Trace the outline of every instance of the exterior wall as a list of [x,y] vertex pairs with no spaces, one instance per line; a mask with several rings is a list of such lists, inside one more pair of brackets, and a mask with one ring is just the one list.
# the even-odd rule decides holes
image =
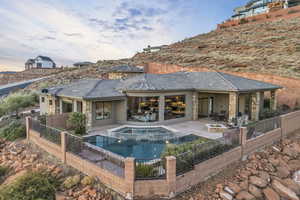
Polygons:
[[134,187],[135,189],[135,196],[148,197],[150,197],[154,195],[154,194],[158,196],[167,196],[169,195],[168,190],[169,190],[169,186],[166,179],[161,179],[163,180],[141,180],[135,181]]
[[284,134],[284,138],[287,134],[289,134],[299,129],[300,129],[300,111],[295,112],[291,113],[284,115],[283,115],[281,119],[282,119],[281,123],[282,127],[282,133]]
[[128,78],[136,76],[141,74],[143,73],[130,72],[126,73],[116,72],[111,72],[109,73],[108,74],[108,79],[117,79]]
[[124,123],[127,119],[127,100],[123,100],[125,101],[118,101],[115,103],[116,113],[115,112],[116,116],[116,122],[119,123]]
[[213,112],[219,113],[224,110],[225,110],[227,114],[229,110],[228,104],[229,106],[229,96],[228,94],[214,93],[204,93],[200,92],[199,95],[199,99],[204,98],[208,98],[213,97],[214,99]]
[[[298,17],[300,16],[300,6],[297,6],[293,7],[272,12],[261,14],[254,16],[252,16],[245,18],[248,22],[245,24],[252,23],[259,23],[266,22],[283,19],[289,19],[293,18]],[[218,24],[217,30],[219,30],[230,27],[237,26],[242,24],[240,20],[229,20],[221,24]]]

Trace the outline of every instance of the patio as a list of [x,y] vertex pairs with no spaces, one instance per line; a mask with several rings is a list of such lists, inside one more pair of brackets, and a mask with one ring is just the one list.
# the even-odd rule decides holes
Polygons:
[[[174,123],[166,125],[162,124],[161,126],[163,126],[172,129],[176,130],[180,134],[179,136],[189,135],[192,134],[210,139],[217,139],[222,137],[224,135],[221,133],[213,133],[208,131],[207,124],[220,124],[220,122],[217,122],[212,120],[208,118],[204,118],[199,120],[193,121],[188,121],[176,123]],[[88,131],[88,135],[86,136],[98,135],[109,136],[109,132],[108,130],[116,128],[125,125],[123,124],[113,124],[115,125],[110,125],[99,127],[94,127]],[[158,125],[156,126],[160,126],[161,125]]]

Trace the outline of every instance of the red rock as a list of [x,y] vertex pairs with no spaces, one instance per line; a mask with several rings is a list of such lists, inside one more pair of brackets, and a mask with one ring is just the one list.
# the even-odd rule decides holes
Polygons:
[[228,182],[228,186],[234,193],[238,193],[242,190],[240,186],[235,183],[230,182],[229,184]]
[[259,186],[257,187],[263,188],[267,186],[268,182],[265,180],[256,176],[252,176],[249,178],[249,182],[253,184],[254,185]]
[[275,180],[272,182],[272,186],[275,191],[282,197],[286,198],[290,200],[299,200],[299,199],[296,194],[296,193],[279,182],[280,181]]
[[263,195],[260,189],[255,186],[251,184],[250,183],[248,190],[251,194],[257,198],[262,198],[263,196]]
[[271,188],[269,187],[265,189],[264,188],[263,193],[264,195],[266,200],[280,200],[280,196]]
[[291,171],[296,171],[300,169],[300,160],[290,160],[288,163],[288,165]]
[[245,191],[242,191],[238,193],[236,197],[237,200],[254,200],[255,198],[253,195]]
[[280,182],[285,186],[292,190],[298,195],[300,194],[300,185],[298,184],[293,180],[289,178],[285,179]]
[[277,172],[276,172],[278,177],[283,178],[285,178],[289,176],[290,174],[290,172],[288,168],[283,166],[279,166],[278,168],[277,166]]

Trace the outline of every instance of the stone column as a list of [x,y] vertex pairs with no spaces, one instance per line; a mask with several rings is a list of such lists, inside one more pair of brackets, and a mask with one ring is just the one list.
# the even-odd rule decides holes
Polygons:
[[274,111],[277,109],[277,101],[276,94],[276,90],[273,90],[269,93],[271,93],[270,98],[270,109]]
[[159,121],[164,121],[165,104],[165,96],[163,95],[162,94],[159,98]]
[[61,147],[62,159],[63,163],[66,163],[66,134],[65,132],[61,132]]
[[176,157],[172,156],[168,156],[167,158],[166,156],[166,177],[169,190],[169,197],[171,198],[175,196],[176,190]]
[[92,103],[93,105],[92,101],[85,101],[84,99],[83,104],[83,113],[85,114],[86,118],[86,123],[87,129],[91,128],[92,126],[92,110],[93,112],[92,107]]
[[61,115],[63,112],[63,102],[61,98],[59,99],[60,113]]
[[199,98],[199,93],[197,92],[193,92],[192,98],[192,102],[193,106],[192,105],[193,113],[193,120],[198,120],[198,114]]
[[230,92],[229,95],[229,121],[233,120],[232,119],[237,117],[238,107],[238,93],[234,92]]
[[73,100],[73,112],[78,112],[77,104],[77,100]]
[[126,158],[125,161],[125,168],[124,172],[125,176],[125,182],[127,187],[126,190],[126,199],[133,199],[134,194],[134,190],[135,174],[135,159],[133,158]]
[[261,94],[260,92],[255,92],[257,93],[252,93],[251,96],[251,120],[258,121],[259,119],[260,110]]

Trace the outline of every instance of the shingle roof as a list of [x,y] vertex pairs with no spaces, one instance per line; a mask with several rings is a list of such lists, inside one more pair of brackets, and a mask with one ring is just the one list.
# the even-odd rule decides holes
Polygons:
[[40,58],[45,61],[49,61],[54,63],[54,62],[50,57],[44,56],[39,55],[39,56],[36,57],[38,58],[39,57]]
[[73,97],[88,99],[98,98],[115,97],[121,97],[125,96],[122,92],[117,90],[116,87],[119,83],[121,81],[117,80],[110,80],[90,79],[84,79],[86,80],[81,80],[68,85],[60,86],[48,89],[48,93],[49,93],[56,96]]
[[93,63],[88,61],[84,61],[82,62],[77,62],[72,65],[76,66],[85,65],[91,65],[95,63]]
[[82,80],[68,85],[55,87],[48,89],[48,92],[53,95],[69,97],[75,97],[87,99],[105,98],[114,97],[124,97],[126,96],[124,92],[130,91],[135,92],[140,91],[144,92],[151,91],[173,91],[180,90],[225,91],[235,91],[237,92],[267,90],[278,89],[283,88],[277,85],[249,79],[224,73],[216,72],[176,72],[178,73],[164,74],[144,74],[124,80],[100,80],[96,79],[88,80]]
[[122,81],[122,84],[119,89],[126,91],[140,91],[163,90],[200,90],[223,91],[245,91],[262,90],[277,89],[282,87],[272,84],[254,80],[232,75],[218,72],[176,72],[178,73],[164,74],[146,74],[138,76]]
[[112,72],[121,72],[125,73],[123,72],[143,73],[144,71],[144,69],[136,66],[126,65],[121,65],[119,66],[114,66],[112,67],[107,71]]

